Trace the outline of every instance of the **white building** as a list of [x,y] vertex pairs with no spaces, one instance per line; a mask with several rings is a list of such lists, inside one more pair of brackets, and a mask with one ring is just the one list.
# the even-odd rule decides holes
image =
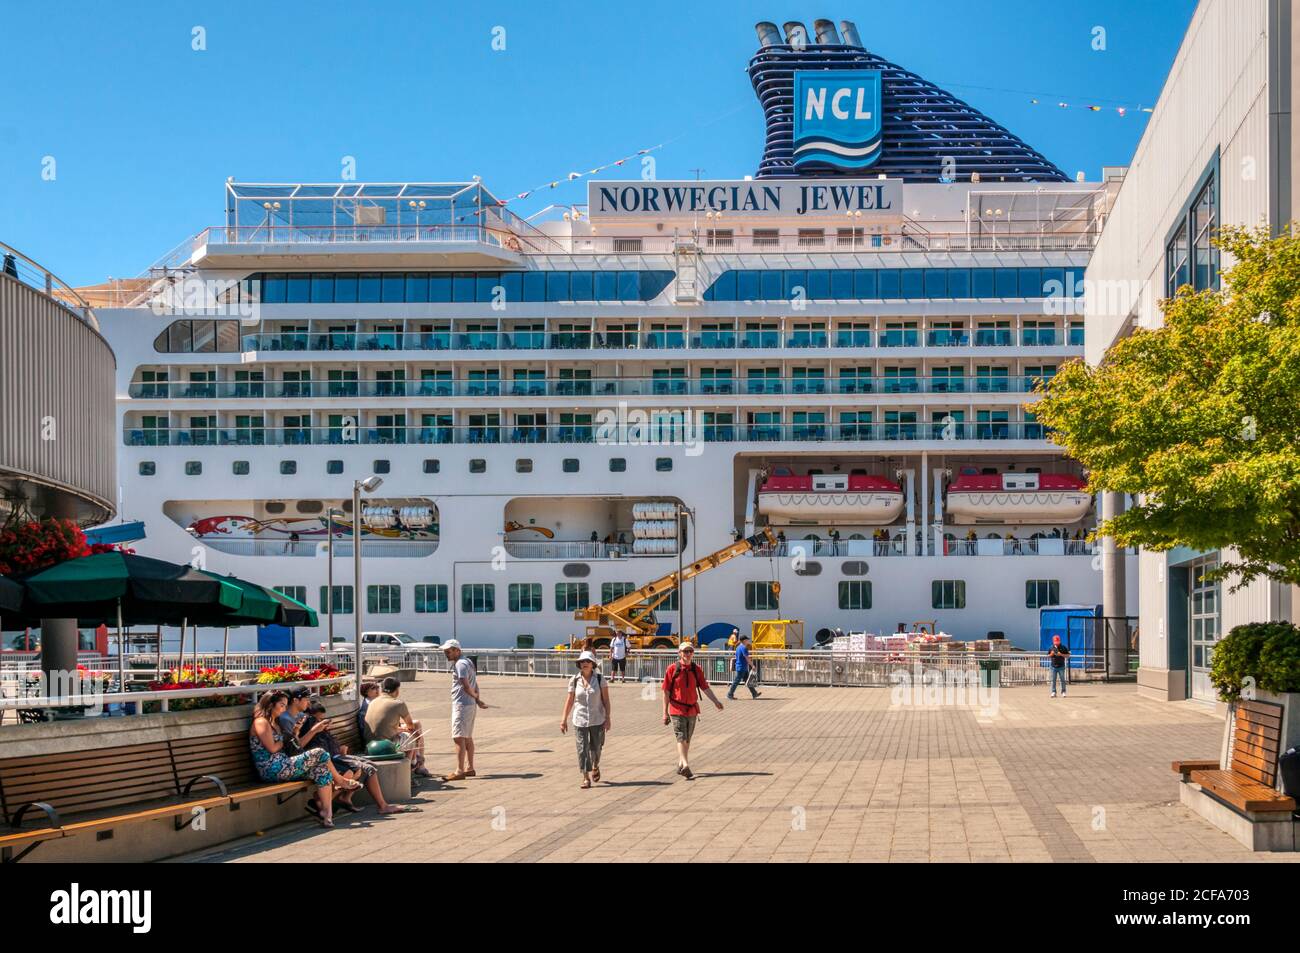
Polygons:
[[[1161,318],[1157,302],[1185,283],[1202,288],[1218,282],[1223,265],[1207,241],[1211,231],[1224,224],[1281,226],[1300,218],[1300,197],[1293,188],[1299,153],[1291,112],[1297,89],[1295,51],[1300,29],[1291,0],[1203,0],[1194,14],[1163,91],[1128,170],[1087,270],[1087,358],[1096,364],[1110,345],[1139,325],[1157,326]],[[1236,593],[1198,581],[1201,568],[1216,564],[1221,555],[1176,549],[1166,553],[1141,552],[1136,579],[1140,611],[1140,689],[1169,700],[1215,697],[1207,676],[1213,643],[1236,624],[1295,618],[1300,607],[1294,588],[1260,579]],[[1114,579],[1118,593],[1126,590],[1122,577]]]

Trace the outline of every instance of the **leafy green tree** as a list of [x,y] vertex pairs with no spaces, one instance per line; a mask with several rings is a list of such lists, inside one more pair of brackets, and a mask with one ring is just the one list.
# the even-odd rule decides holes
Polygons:
[[1090,490],[1136,494],[1137,505],[1098,527],[1097,535],[1112,535],[1119,544],[1161,550],[1183,545],[1198,550],[1229,549],[1216,577],[1234,577],[1235,589],[1260,576],[1300,584],[1300,235],[1291,232],[1271,238],[1266,230],[1224,229],[1217,244],[1235,259],[1220,291],[1183,289],[1162,304],[1164,327],[1139,330],[1113,344],[1099,367],[1075,360],[1063,366],[1032,411],[1056,432],[1053,438],[1088,469]]

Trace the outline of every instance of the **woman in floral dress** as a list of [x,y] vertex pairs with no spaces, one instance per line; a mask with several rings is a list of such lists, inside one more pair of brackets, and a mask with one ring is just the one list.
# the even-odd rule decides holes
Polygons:
[[288,695],[282,691],[271,691],[262,696],[255,705],[249,738],[252,757],[256,770],[263,781],[282,782],[294,780],[311,780],[316,786],[316,795],[320,808],[321,826],[333,828],[332,811],[333,789],[335,785],[348,791],[361,787],[357,781],[347,778],[337,772],[328,753],[322,749],[311,749],[296,755],[289,755],[285,749],[283,737],[277,726],[277,720],[288,706]]

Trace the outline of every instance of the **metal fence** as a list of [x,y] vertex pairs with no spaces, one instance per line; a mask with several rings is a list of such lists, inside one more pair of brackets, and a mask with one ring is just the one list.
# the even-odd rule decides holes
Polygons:
[[[831,650],[755,651],[753,655],[762,683],[778,686],[857,687],[890,687],[904,677],[977,678],[982,670],[996,673],[996,683],[1005,687],[1047,684],[1050,680],[1050,665],[1046,653],[1034,651],[980,652],[962,649],[943,649],[935,645],[900,652],[888,651],[837,652]],[[574,673],[578,652],[541,649],[467,648],[463,650],[480,675],[566,678]],[[235,674],[254,674],[267,667],[296,664],[308,669],[327,664],[346,674],[354,671],[354,657],[350,648],[342,652],[231,653],[224,659],[226,671]],[[1128,652],[1126,675],[1109,674],[1104,650],[1090,654],[1071,654],[1067,675],[1072,682],[1125,680],[1137,669],[1137,652]],[[449,673],[450,666],[442,652],[390,652],[367,650],[366,660],[383,660],[394,665],[427,673]],[[678,653],[671,650],[634,651],[628,655],[628,678],[635,680],[660,681]],[[39,670],[39,660],[30,655],[13,655],[0,661],[0,689],[9,697],[23,697],[26,675]],[[703,649],[695,657],[713,683],[730,681],[732,651]],[[157,679],[154,654],[128,655],[126,671],[128,686]],[[85,668],[107,672],[116,687],[116,658],[82,658]],[[200,653],[196,659],[200,667],[221,669],[224,658],[218,653]],[[178,656],[164,652],[162,670],[178,667]],[[186,654],[183,665],[194,666],[196,657]]]

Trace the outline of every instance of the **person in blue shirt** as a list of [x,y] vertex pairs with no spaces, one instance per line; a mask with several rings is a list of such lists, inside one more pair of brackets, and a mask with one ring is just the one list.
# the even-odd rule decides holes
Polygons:
[[735,673],[726,697],[734,701],[736,688],[743,682],[751,693],[753,698],[758,698],[760,694],[749,681],[751,670],[751,636],[743,633],[737,646],[734,661],[734,667]]

